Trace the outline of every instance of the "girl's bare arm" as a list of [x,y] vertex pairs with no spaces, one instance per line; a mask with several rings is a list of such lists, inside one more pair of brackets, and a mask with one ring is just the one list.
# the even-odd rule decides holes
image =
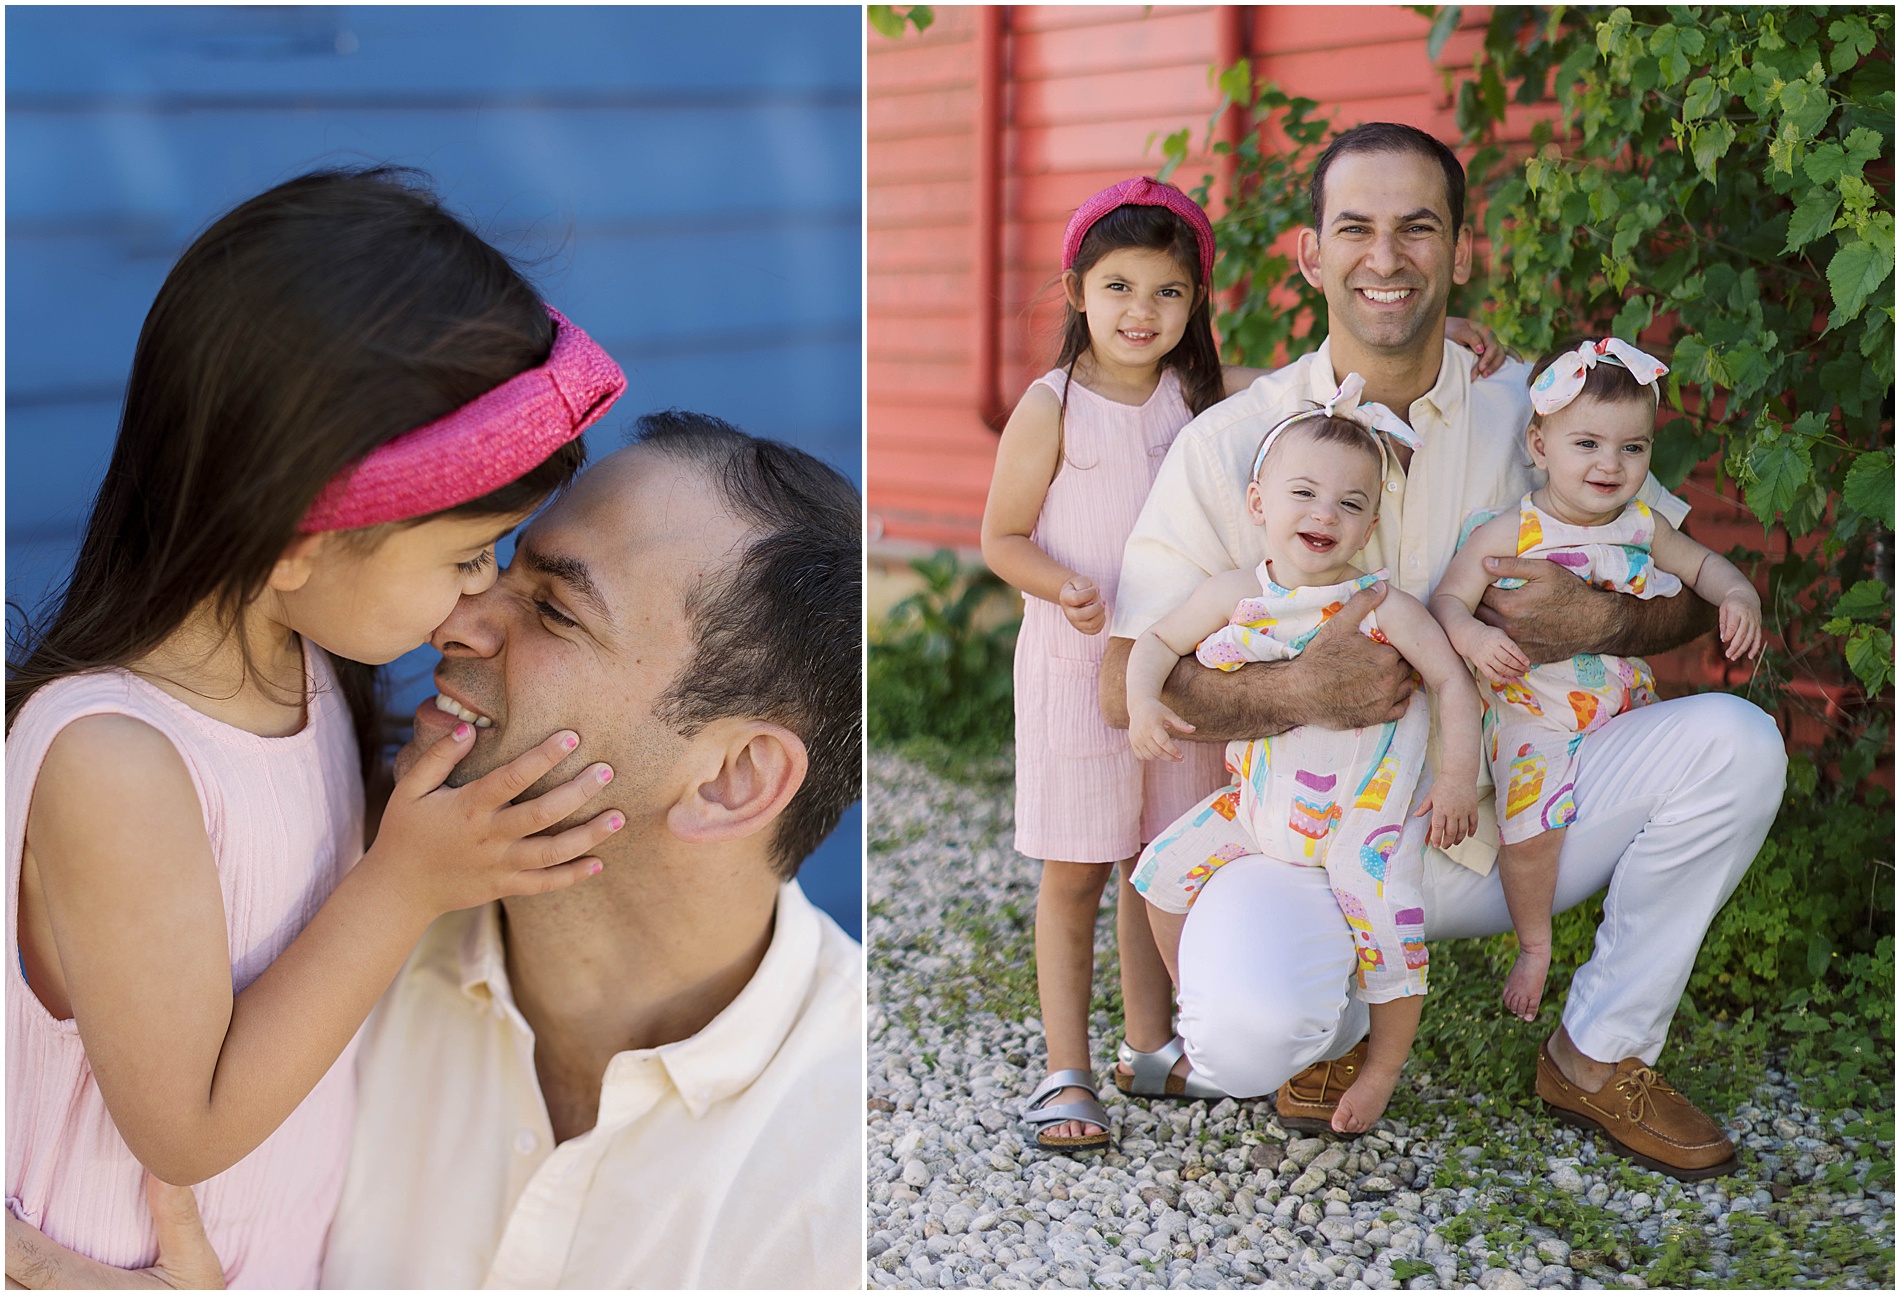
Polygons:
[[1520,676],[1533,664],[1508,634],[1477,619],[1473,614],[1495,577],[1483,567],[1487,558],[1516,556],[1517,521],[1515,512],[1508,512],[1477,528],[1459,550],[1431,595],[1430,611],[1454,649],[1494,680]]
[[1202,640],[1228,622],[1237,601],[1261,593],[1254,571],[1242,569],[1219,573],[1202,582],[1193,595],[1160,619],[1134,643],[1127,669],[1127,702],[1131,740],[1144,758],[1155,758],[1155,747],[1178,759],[1179,755],[1158,724],[1161,717],[1174,721],[1177,731],[1192,731],[1161,703],[1161,693],[1176,665],[1195,650]]
[[1760,595],[1748,578],[1728,560],[1678,531],[1662,517],[1655,517],[1656,529],[1650,553],[1658,568],[1674,573],[1700,598],[1717,608],[1717,629],[1730,661],[1758,655],[1764,643]]
[[1077,574],[1048,555],[1028,538],[1036,525],[1049,486],[1057,472],[1060,402],[1052,390],[1037,383],[1023,396],[1001,434],[980,532],[983,557],[993,572],[1023,593],[1056,603],[1063,585]]
[[201,1181],[235,1164],[280,1126],[336,1060],[429,922],[438,914],[510,894],[553,889],[586,876],[594,860],[571,860],[610,834],[612,814],[552,837],[521,839],[566,817],[602,788],[595,767],[532,802],[508,804],[570,751],[564,733],[462,789],[439,786],[468,742],[446,737],[395,788],[380,836],[285,951],[244,990],[234,994],[224,903],[195,788],[179,754],[162,734],[130,716],[100,715],[77,720],[55,738],[40,772],[26,823],[34,884],[22,884],[21,934],[50,929],[53,948],[30,950],[34,989],[54,1016],[75,1019],[102,1096],[130,1150],[160,1179],[181,1185]]
[[1437,702],[1441,749],[1438,767],[1441,774],[1454,770],[1477,778],[1482,705],[1468,668],[1432,615],[1415,598],[1394,590],[1380,610],[1378,624],[1388,639],[1420,674]]

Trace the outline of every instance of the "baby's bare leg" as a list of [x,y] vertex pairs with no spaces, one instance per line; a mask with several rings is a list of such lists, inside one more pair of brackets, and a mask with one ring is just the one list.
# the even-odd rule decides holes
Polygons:
[[1422,1016],[1423,997],[1409,996],[1369,1006],[1370,1028],[1366,1057],[1360,1076],[1339,1099],[1331,1123],[1335,1132],[1354,1134],[1365,1132],[1380,1118],[1396,1086]]
[[1519,942],[1519,954],[1503,986],[1502,997],[1507,1010],[1528,1022],[1536,1017],[1551,960],[1551,914],[1564,829],[1556,829],[1500,848],[1498,866],[1506,901]]

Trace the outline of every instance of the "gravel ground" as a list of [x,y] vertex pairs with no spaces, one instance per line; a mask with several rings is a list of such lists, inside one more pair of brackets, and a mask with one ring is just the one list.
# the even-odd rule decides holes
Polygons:
[[[1712,1183],[1681,1185],[1602,1151],[1598,1140],[1533,1112],[1485,1109],[1471,1096],[1406,1076],[1418,1096],[1393,1108],[1427,1113],[1412,1124],[1389,1118],[1358,1142],[1288,1134],[1265,1102],[1180,1103],[1123,1098],[1110,1084],[1104,1091],[1114,1141],[1107,1153],[1072,1157],[1041,1151],[1016,1116],[1044,1069],[1031,957],[1036,865],[1012,851],[1008,781],[947,782],[889,753],[873,753],[870,795],[869,1287],[1227,1288],[1254,1285],[1356,1288],[1893,1287],[1892,1117],[1809,1110],[1775,1068],[1749,1104],[1726,1114],[1744,1170]],[[1104,905],[1097,984],[1112,983],[1112,912]],[[1098,1057],[1113,1050],[1112,1020],[1099,1011],[1093,1026]]]

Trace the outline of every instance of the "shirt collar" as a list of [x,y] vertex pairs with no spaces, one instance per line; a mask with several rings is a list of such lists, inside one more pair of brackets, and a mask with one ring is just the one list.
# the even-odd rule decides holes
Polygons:
[[[1427,410],[1440,422],[1451,422],[1469,397],[1474,356],[1447,339],[1443,344],[1443,356],[1438,377],[1430,390],[1413,402],[1409,410],[1395,411],[1419,434],[1422,442],[1427,438],[1417,415]],[[1306,396],[1316,403],[1322,403],[1339,389],[1330,357],[1330,339],[1326,339],[1315,352],[1306,376]]]
[[[732,1002],[695,1035],[660,1047],[618,1053],[608,1065],[605,1087],[612,1088],[617,1072],[657,1057],[694,1118],[700,1117],[715,1103],[745,1090],[764,1070],[798,1019],[816,973],[822,938],[820,916],[794,880],[779,887],[772,940],[756,972]],[[514,1004],[505,966],[499,903],[487,905],[464,932],[459,951],[461,989],[470,999],[512,1019],[524,1032],[529,1028]]]

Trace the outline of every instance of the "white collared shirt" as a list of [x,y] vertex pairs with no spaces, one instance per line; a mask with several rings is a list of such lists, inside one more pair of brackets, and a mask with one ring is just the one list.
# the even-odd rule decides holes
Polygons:
[[788,882],[779,891],[773,939],[751,982],[710,1024],[687,1040],[615,1055],[605,1072],[596,1127],[555,1147],[534,1064],[534,1037],[511,998],[497,905],[447,915],[435,922],[365,1027],[358,1063],[358,1119],[343,1202],[329,1235],[323,1275],[326,1288],[852,1287],[861,1283],[862,1223],[860,1074],[863,984],[859,946]]
[[[1262,531],[1245,516],[1245,494],[1255,453],[1263,436],[1281,419],[1333,397],[1339,385],[1326,341],[1317,350],[1269,374],[1195,418],[1174,440],[1126,546],[1111,630],[1115,637],[1135,639],[1215,573],[1257,565],[1265,558]],[[1400,414],[1421,439],[1407,469],[1388,463],[1376,529],[1353,564],[1366,571],[1388,568],[1395,587],[1425,602],[1456,553],[1463,523],[1474,513],[1512,506],[1545,479],[1530,461],[1524,434],[1531,412],[1525,363],[1513,360],[1488,379],[1474,379],[1475,356],[1447,340],[1435,386]],[[1497,836],[1492,798],[1481,793],[1479,831],[1449,853],[1457,862],[1487,873],[1495,857]],[[1637,497],[1677,525],[1690,509],[1649,475]],[[1490,786],[1488,763],[1479,760],[1481,792]]]

